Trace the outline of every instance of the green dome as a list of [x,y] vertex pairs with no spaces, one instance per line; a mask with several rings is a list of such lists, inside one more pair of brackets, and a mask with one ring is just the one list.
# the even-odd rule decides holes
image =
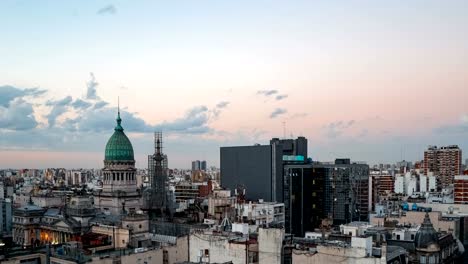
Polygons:
[[113,134],[108,141],[106,145],[105,154],[105,160],[109,161],[114,160],[122,161],[125,160],[134,160],[134,154],[132,145],[130,141],[123,131],[121,124],[120,111],[117,118],[117,125],[114,130],[115,130]]

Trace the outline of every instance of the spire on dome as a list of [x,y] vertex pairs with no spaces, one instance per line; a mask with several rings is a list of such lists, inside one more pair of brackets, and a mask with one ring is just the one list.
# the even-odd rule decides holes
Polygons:
[[116,121],[117,121],[117,126],[115,128],[116,131],[122,131],[124,130],[122,126],[121,125],[122,120],[120,116],[120,107],[119,96],[118,99],[118,113]]

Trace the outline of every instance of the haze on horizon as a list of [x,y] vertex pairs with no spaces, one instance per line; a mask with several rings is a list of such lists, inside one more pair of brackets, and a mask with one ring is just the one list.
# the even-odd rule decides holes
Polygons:
[[343,156],[372,164],[394,162],[402,159],[420,160],[427,145],[458,145],[468,154],[468,1],[391,1],[385,3],[373,1],[242,1],[1,1],[0,9],[0,168],[102,167],[105,144],[113,132],[117,110],[117,97],[121,98],[122,124],[133,145],[139,169],[146,167],[146,157],[153,149],[153,131],[162,130],[165,137],[164,147],[171,168],[190,168],[190,160],[205,159],[209,165],[219,166],[219,146],[265,144],[273,137],[283,137],[283,122],[288,137],[306,136],[309,141],[309,155],[315,160],[332,160]]

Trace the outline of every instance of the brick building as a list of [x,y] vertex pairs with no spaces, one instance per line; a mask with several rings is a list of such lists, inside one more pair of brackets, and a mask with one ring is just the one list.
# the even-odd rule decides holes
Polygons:
[[433,172],[438,178],[438,184],[441,188],[445,188],[449,185],[453,183],[454,176],[461,174],[462,164],[462,152],[460,148],[456,145],[451,145],[449,146],[437,148],[437,146],[429,146],[427,150],[424,153],[424,173],[426,176],[429,172]]

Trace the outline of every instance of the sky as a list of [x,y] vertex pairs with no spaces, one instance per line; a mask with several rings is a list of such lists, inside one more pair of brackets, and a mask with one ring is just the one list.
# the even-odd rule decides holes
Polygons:
[[428,145],[458,145],[468,154],[468,1],[417,0],[413,1],[242,1],[81,1],[0,1],[0,168],[102,168],[106,142],[113,132],[119,97],[124,129],[133,144],[138,168],[146,167],[146,156],[153,151],[153,131],[163,131],[165,151],[171,168],[189,168],[192,160],[207,160],[208,165],[219,166],[219,146],[267,144],[272,137],[308,137],[310,158],[325,161],[346,157],[371,164],[395,162],[401,160],[421,160]]

